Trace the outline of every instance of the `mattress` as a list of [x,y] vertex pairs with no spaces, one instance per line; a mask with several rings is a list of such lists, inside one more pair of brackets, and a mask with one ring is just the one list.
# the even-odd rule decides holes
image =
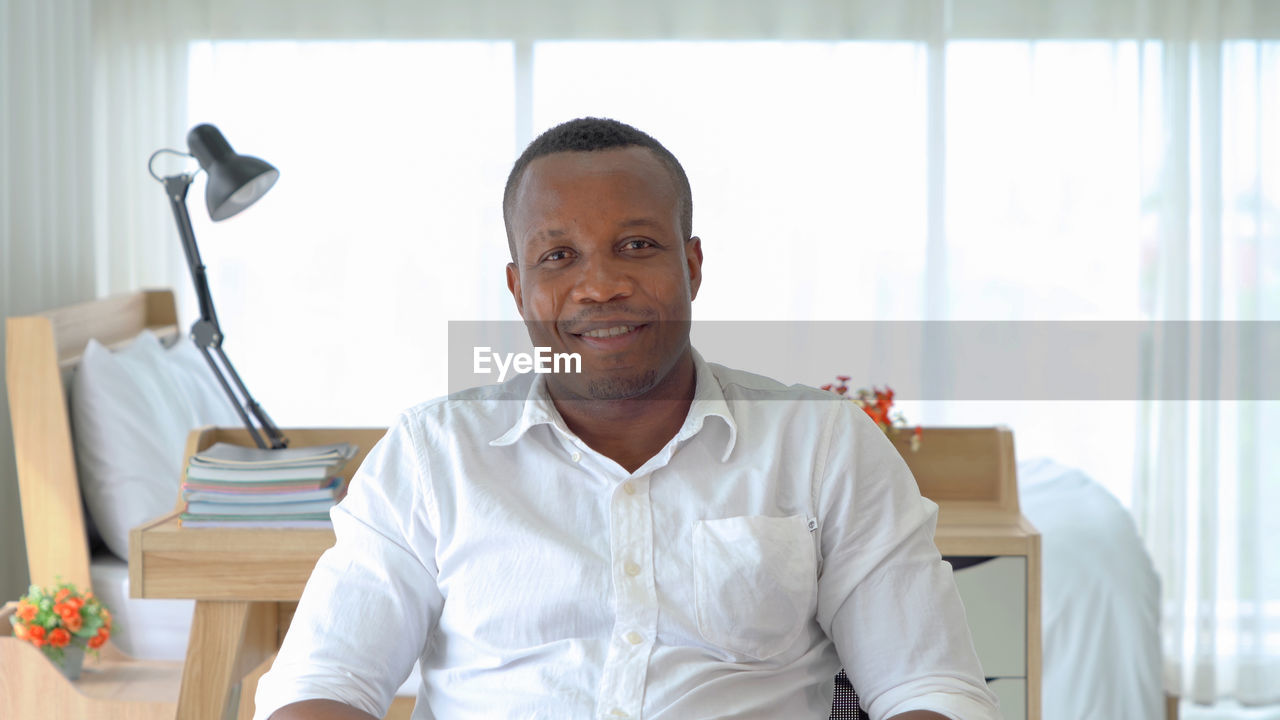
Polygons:
[[1161,720],[1164,716],[1161,650],[1159,634],[1159,579],[1130,514],[1110,492],[1082,472],[1043,458],[1017,464],[1021,511],[1041,532],[1042,572],[1042,720],[1077,720],[1081,718],[1123,718],[1137,720]]
[[123,652],[136,658],[154,660],[181,660],[185,658],[195,601],[188,600],[129,598],[128,562],[106,553],[93,556],[90,565],[91,582],[95,593],[111,612],[114,619],[112,642]]

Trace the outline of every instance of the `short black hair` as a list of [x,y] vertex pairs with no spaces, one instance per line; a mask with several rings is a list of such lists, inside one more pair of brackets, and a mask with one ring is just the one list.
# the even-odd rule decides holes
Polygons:
[[587,152],[636,146],[650,149],[669,171],[679,196],[682,227],[686,240],[692,236],[692,206],[691,187],[685,171],[674,155],[653,137],[625,123],[605,118],[586,117],[568,121],[549,129],[534,139],[515,162],[506,183],[503,201],[503,216],[512,260],[516,259],[515,243],[511,228],[511,218],[516,192],[525,170],[534,159],[559,152]]

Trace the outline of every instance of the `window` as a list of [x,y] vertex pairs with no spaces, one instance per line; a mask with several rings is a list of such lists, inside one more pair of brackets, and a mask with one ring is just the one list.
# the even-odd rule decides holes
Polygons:
[[[523,54],[509,41],[197,42],[190,53],[190,121],[217,123],[238,150],[270,159],[282,171],[278,187],[250,211],[218,226],[193,213],[231,356],[258,398],[280,424],[385,424],[405,405],[446,393],[447,321],[518,319],[502,280],[507,250],[500,209],[501,189],[526,127],[534,133],[582,114],[619,117],[656,135],[682,160],[694,186],[694,231],[703,239],[706,277],[694,312],[696,321],[1129,320],[1148,317],[1166,132],[1159,107],[1164,60],[1159,43],[1128,41],[963,41],[948,41],[943,55],[916,41],[539,41]],[[1130,402],[907,402],[902,407],[912,420],[937,424],[1011,424],[1022,456],[1049,455],[1080,466],[1128,502],[1138,418]],[[1224,261],[1241,272],[1270,273],[1276,263],[1250,263],[1279,225],[1275,202],[1257,193],[1268,171],[1255,128],[1277,108],[1227,103],[1225,137],[1256,164],[1232,165],[1224,183],[1226,223],[1258,241],[1233,247]],[[792,382],[819,384],[845,371],[859,384],[899,384],[902,368],[798,348],[753,365],[752,359],[705,354]],[[1228,49],[1223,69],[1247,97],[1280,98],[1253,88],[1276,81],[1274,45],[1243,42]],[[1256,296],[1229,314],[1255,318],[1280,298]],[[1256,276],[1241,279],[1273,294],[1279,282]],[[942,57],[945,82],[930,83],[930,63]],[[930,142],[930,123],[942,123],[943,133]]]
[[[251,209],[216,225],[202,212],[191,212],[229,352],[250,390],[280,425],[388,425],[405,406],[444,392],[446,320],[497,317],[510,302],[501,284],[507,255],[499,198],[515,147],[513,47],[509,42],[198,42],[190,50],[189,121],[216,123],[238,152],[261,156],[281,170],[277,186]],[[188,304],[182,316],[194,317],[194,305]],[[478,283],[476,268],[488,274]]]

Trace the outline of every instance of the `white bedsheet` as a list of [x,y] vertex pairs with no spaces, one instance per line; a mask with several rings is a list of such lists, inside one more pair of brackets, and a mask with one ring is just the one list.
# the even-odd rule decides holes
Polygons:
[[129,598],[128,563],[108,553],[93,556],[90,565],[92,585],[95,593],[112,613],[114,620],[112,641],[121,650],[134,658],[156,660],[183,660],[185,656],[194,608],[194,600],[182,600]]
[[1159,580],[1130,514],[1106,489],[1079,471],[1042,458],[1017,464],[1021,512],[1040,530],[1042,556],[1043,720],[1078,720],[1084,718],[1158,720],[1164,717],[1159,620]]

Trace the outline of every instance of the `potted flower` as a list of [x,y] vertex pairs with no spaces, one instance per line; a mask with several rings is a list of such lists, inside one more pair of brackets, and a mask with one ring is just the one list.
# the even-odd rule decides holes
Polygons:
[[[908,424],[901,412],[893,411],[894,390],[887,386],[882,390],[874,387],[870,390],[864,389],[851,390],[847,383],[851,377],[840,375],[835,383],[822,384],[821,389],[832,392],[848,398],[861,407],[866,413],[886,435],[892,436],[907,430]],[[914,452],[919,449],[922,435],[921,426],[916,426],[911,430],[910,449]]]
[[73,584],[59,581],[55,586],[43,589],[33,584],[26,595],[19,599],[15,612],[10,618],[15,638],[28,642],[40,649],[70,680],[78,679],[86,650],[95,653],[110,637],[112,625],[112,613],[90,592],[81,593]]

